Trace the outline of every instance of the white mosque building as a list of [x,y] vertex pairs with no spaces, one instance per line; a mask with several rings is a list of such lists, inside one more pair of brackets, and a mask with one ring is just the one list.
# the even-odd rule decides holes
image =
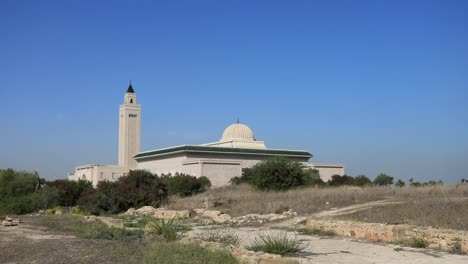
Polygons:
[[213,187],[228,185],[231,178],[241,175],[243,169],[250,168],[261,161],[274,156],[281,156],[301,162],[306,166],[318,170],[323,181],[327,181],[334,175],[344,175],[344,166],[340,164],[328,164],[310,163],[309,159],[314,156],[307,151],[301,150],[273,149],[267,148],[264,142],[256,139],[252,130],[246,125],[238,122],[228,126],[224,131],[220,141],[199,145],[183,145],[141,152],[140,149],[141,105],[137,104],[137,98],[131,82],[124,96],[124,103],[120,105],[119,118],[119,142],[118,165],[106,165],[92,164],[75,167],[75,172],[68,175],[69,180],[76,180],[81,179],[91,181],[95,187],[99,181],[115,181],[120,177],[127,174],[129,170],[144,169],[156,174],[183,173],[198,177],[205,176],[209,178]]

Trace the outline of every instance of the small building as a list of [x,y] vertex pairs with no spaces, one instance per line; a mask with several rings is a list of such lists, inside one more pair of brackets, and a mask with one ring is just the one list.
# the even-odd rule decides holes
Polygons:
[[308,162],[314,156],[307,151],[303,150],[273,149],[267,148],[265,142],[256,139],[252,129],[238,121],[225,129],[220,140],[216,142],[199,145],[182,145],[142,152],[139,152],[140,144],[140,124],[141,106],[136,103],[136,95],[131,83],[124,97],[124,104],[120,105],[119,138],[119,165],[84,165],[75,168],[75,172],[69,175],[70,180],[82,179],[91,181],[95,185],[102,180],[114,181],[125,174],[131,169],[143,169],[159,175],[182,173],[198,177],[205,176],[211,180],[213,188],[229,184],[230,179],[237,176],[241,176],[244,169],[253,167],[257,163],[270,157],[281,156],[300,162],[306,167],[319,170],[322,180],[328,181],[332,175],[344,175],[344,166],[340,164],[321,164]]

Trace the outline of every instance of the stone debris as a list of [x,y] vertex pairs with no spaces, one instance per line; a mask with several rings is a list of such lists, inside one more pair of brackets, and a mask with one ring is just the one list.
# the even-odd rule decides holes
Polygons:
[[130,215],[149,216],[161,219],[169,220],[170,219],[175,219],[179,220],[182,219],[186,219],[190,217],[190,212],[187,210],[169,210],[162,208],[155,208],[151,206],[144,206],[138,209],[131,208],[126,211],[123,215]]
[[270,222],[274,221],[283,220],[289,217],[298,215],[291,210],[285,212],[281,214],[250,214],[242,216],[236,217],[232,217],[228,214],[222,212],[218,210],[196,209],[194,211],[196,212],[198,217],[201,218],[203,223],[207,224],[214,223],[223,224],[227,223],[232,224],[241,224],[258,223],[262,224],[266,222]]
[[95,222],[97,221],[97,217],[95,215],[92,215],[88,216],[84,216],[85,221],[90,223]]
[[291,259],[278,255],[260,252],[249,251],[242,247],[233,245],[224,245],[220,243],[214,242],[195,240],[190,238],[186,238],[182,240],[181,239],[181,243],[192,243],[195,241],[201,246],[208,249],[213,250],[217,250],[222,249],[227,250],[237,259],[242,263],[249,264],[297,264],[301,263],[297,260]]
[[305,226],[309,229],[316,229],[331,230],[335,231],[337,235],[347,237],[359,238],[368,240],[383,241],[391,242],[403,239],[418,238],[422,238],[429,242],[429,248],[439,250],[449,251],[459,243],[460,249],[464,254],[468,253],[468,232],[462,230],[440,229],[429,227],[420,227],[404,224],[398,225],[392,224],[368,223],[349,221],[333,220],[317,219],[313,217],[309,217]]
[[3,226],[15,226],[19,225],[20,221],[19,219],[14,219],[8,216],[6,216],[6,217],[3,222],[2,221]]
[[117,219],[110,217],[98,217],[96,218],[102,222],[102,223],[106,224],[109,228],[124,229],[124,221],[121,219]]

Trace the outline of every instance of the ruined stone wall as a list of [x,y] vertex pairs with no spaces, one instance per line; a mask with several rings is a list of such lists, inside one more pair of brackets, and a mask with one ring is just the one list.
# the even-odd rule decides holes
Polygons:
[[306,220],[307,221],[306,225],[308,229],[314,229],[333,230],[340,236],[341,236],[380,241],[392,242],[403,239],[409,239],[413,237],[426,239],[429,243],[429,248],[446,251],[450,251],[456,243],[460,243],[462,252],[466,254],[468,253],[468,231],[445,229],[439,229],[428,227],[421,227],[409,225],[391,225],[375,223],[368,223],[348,221],[328,220],[315,219],[311,217]]

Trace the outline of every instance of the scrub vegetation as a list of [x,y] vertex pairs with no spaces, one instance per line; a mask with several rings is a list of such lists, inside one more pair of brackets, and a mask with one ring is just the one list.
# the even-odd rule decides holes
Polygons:
[[[39,177],[38,173],[24,172],[7,169],[0,171],[0,215],[13,214],[25,214],[44,209],[79,206],[79,208],[71,208],[75,212],[83,215],[90,214],[102,215],[109,214],[116,214],[131,208],[137,208],[147,205],[158,207],[168,202],[168,196],[175,196],[185,197],[205,191],[211,187],[211,182],[205,177],[198,178],[182,174],[158,176],[147,171],[141,170],[130,171],[128,175],[121,177],[115,182],[102,181],[98,183],[97,187],[93,188],[91,183],[87,181],[73,181],[63,180],[47,181]],[[51,209],[49,213],[54,213]]]

